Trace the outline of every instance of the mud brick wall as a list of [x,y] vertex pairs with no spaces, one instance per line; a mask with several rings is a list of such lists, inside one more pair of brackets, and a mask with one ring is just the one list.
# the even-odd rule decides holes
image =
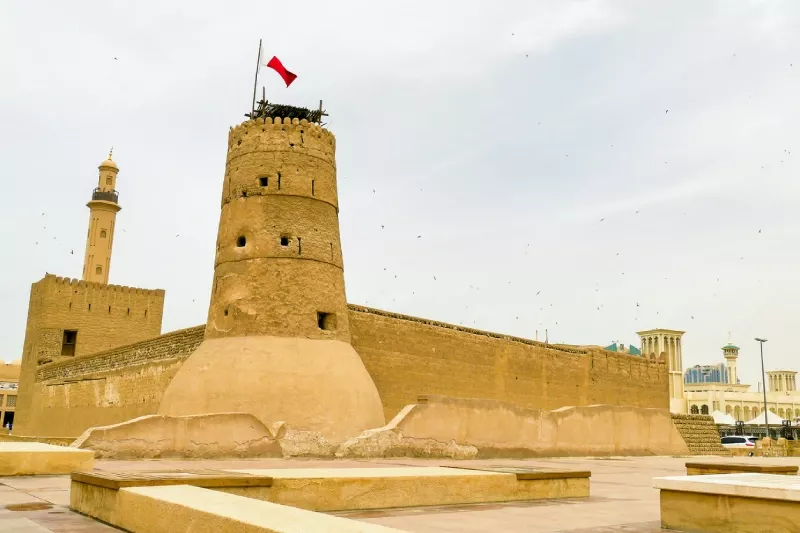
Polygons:
[[575,347],[559,346],[356,306],[349,305],[352,343],[372,377],[382,398],[387,421],[407,404],[414,403],[420,394],[433,394],[464,398],[479,398],[499,400],[530,408],[554,409],[559,407],[604,404],[668,409],[668,376],[665,364],[630,355]]

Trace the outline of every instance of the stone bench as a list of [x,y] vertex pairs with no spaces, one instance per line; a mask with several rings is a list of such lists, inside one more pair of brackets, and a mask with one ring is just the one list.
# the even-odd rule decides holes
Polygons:
[[799,466],[789,465],[761,464],[757,463],[735,462],[687,462],[685,466],[687,470],[687,475],[708,475],[715,474],[748,473],[776,474],[787,475],[797,475]]
[[130,472],[97,471],[72,473],[70,507],[74,510],[109,523],[117,523],[120,510],[119,500],[121,489],[144,486],[189,485],[313,511],[350,511],[405,507],[457,505],[550,499],[589,497],[590,472],[499,467],[479,469],[436,467],[384,467],[372,468],[205,470]]
[[696,533],[792,533],[800,531],[800,481],[795,477],[783,475],[751,473],[723,474],[667,477],[654,479],[654,486],[660,490],[661,526],[667,529]]
[[198,531],[221,533],[399,533],[400,530],[323,514],[188,485],[157,486],[125,488],[119,489],[119,501],[120,511],[113,525],[132,533],[194,533]]
[[92,468],[94,461],[94,452],[90,450],[82,450],[66,447],[33,442],[0,442],[0,476],[33,475],[48,475],[69,474],[73,471]]

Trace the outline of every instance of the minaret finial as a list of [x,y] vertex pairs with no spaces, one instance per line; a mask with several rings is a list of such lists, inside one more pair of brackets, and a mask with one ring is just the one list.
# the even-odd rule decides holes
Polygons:
[[729,331],[728,334],[728,344],[731,344],[731,331]]
[[113,145],[110,149],[108,157],[109,161],[110,160],[112,159],[113,149]]

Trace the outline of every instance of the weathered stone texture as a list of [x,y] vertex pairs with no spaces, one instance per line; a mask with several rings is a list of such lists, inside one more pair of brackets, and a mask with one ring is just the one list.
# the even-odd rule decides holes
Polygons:
[[35,373],[35,381],[29,382],[23,392],[30,395],[33,400],[19,417],[20,423],[15,429],[15,434],[54,437],[75,437],[89,427],[113,424],[155,412],[168,385],[182,363],[203,340],[204,326],[199,326],[174,332],[141,342],[90,355],[41,366]]
[[455,397],[494,399],[529,408],[553,409],[566,405],[582,405],[601,404],[659,408],[669,408],[667,371],[665,363],[625,354],[549,345],[539,342],[492,333],[351,305],[349,309],[353,346],[361,357],[379,391],[387,420],[397,414],[404,406],[415,402],[419,394],[435,394]]

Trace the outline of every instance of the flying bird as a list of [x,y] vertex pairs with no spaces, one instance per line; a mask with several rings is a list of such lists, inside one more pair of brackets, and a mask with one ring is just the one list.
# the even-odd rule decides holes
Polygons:
[[417,239],[421,238],[421,235],[419,235],[418,234]]
[[761,234],[762,232],[761,228],[760,230],[759,228],[758,233]]

